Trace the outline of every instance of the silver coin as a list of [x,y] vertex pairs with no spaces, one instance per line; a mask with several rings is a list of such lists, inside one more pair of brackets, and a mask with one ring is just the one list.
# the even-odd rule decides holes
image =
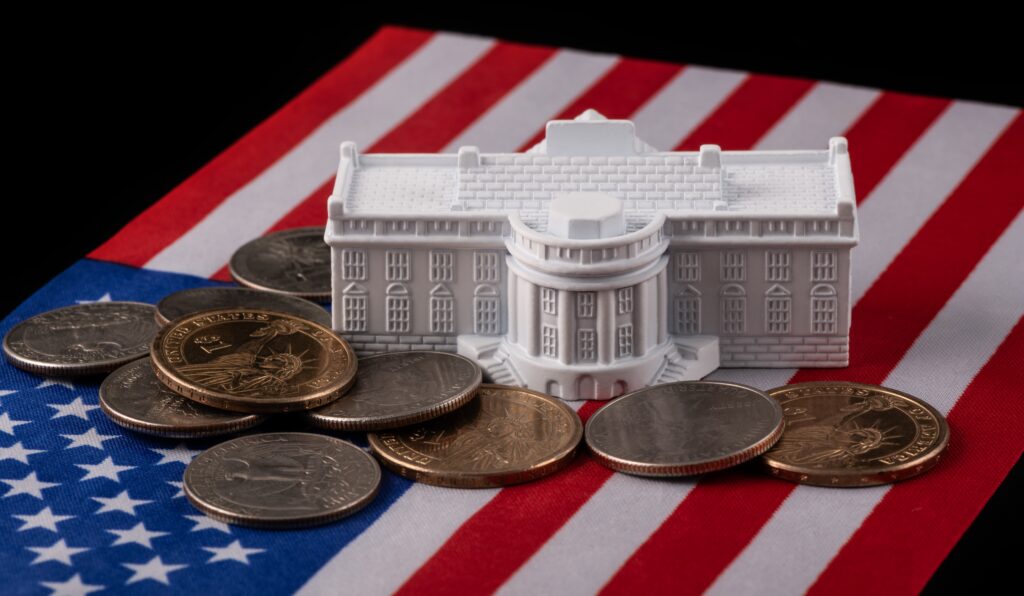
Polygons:
[[101,408],[113,422],[134,431],[165,437],[192,438],[232,433],[250,428],[265,420],[262,416],[219,410],[189,400],[167,389],[157,378],[154,372],[151,359],[147,357],[124,365],[106,377],[99,389],[99,401]]
[[197,456],[186,468],[184,476],[184,491],[190,502],[198,509],[213,518],[228,523],[267,528],[292,528],[322,524],[350,515],[371,502],[378,492],[381,479],[381,470],[375,459],[355,445],[333,437],[304,433],[269,433],[241,437],[217,445]]
[[330,250],[324,239],[324,228],[311,227],[287,230],[275,233],[250,241],[235,252],[229,263],[229,269],[232,276],[238,283],[256,289],[287,294],[310,299],[329,299],[331,290]]
[[599,462],[617,471],[646,476],[681,476],[705,473],[733,466],[766,452],[781,436],[783,428],[783,412],[778,403],[762,391],[742,385],[722,382],[702,381],[664,384],[638,390],[613,401],[591,416],[585,428],[586,442]]
[[150,345],[158,329],[154,317],[155,309],[152,305],[133,302],[98,302],[64,307],[34,316],[12,327],[4,338],[3,347],[8,360],[14,365],[25,370],[44,375],[67,376],[108,372],[126,363],[148,354]]
[[310,422],[316,426],[333,430],[360,431],[392,429],[435,418],[459,408],[474,397],[482,381],[482,373],[476,363],[464,357],[447,353],[424,351],[414,351],[376,355],[359,360],[355,383],[343,397],[323,407],[305,413]]
[[169,321],[203,311],[236,308],[256,309],[290,314],[331,328],[331,315],[322,307],[308,300],[287,295],[243,288],[219,287],[207,287],[182,290],[169,295],[156,304],[156,320],[161,325],[166,325]]

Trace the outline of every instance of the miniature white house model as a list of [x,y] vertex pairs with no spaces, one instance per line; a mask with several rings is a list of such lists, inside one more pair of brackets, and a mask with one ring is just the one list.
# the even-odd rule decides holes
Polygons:
[[857,243],[856,205],[846,139],[833,137],[822,151],[723,151],[716,145],[702,145],[699,152],[659,152],[636,137],[632,121],[607,119],[590,109],[574,120],[548,122],[545,140],[525,153],[482,153],[474,146],[461,147],[457,154],[359,154],[353,142],[344,142],[325,236],[332,253],[333,326],[360,354],[411,349],[454,351],[477,360],[493,382],[525,386],[568,399],[606,399],[654,383],[699,379],[719,367],[835,367],[847,365],[850,316],[850,250]]

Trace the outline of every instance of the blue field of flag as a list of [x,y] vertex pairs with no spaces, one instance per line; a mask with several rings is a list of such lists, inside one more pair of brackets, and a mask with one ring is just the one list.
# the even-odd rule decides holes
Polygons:
[[[175,592],[195,594],[212,589],[234,592],[293,592],[331,557],[379,517],[409,487],[409,482],[385,471],[379,497],[369,506],[351,517],[325,526],[295,531],[265,531],[231,526],[211,520],[191,506],[180,489],[186,463],[198,452],[225,439],[217,438],[198,441],[163,440],[131,432],[110,422],[98,407],[98,388],[102,378],[48,379],[18,370],[4,361],[0,366],[0,537],[0,591],[6,594],[98,593],[102,590],[132,593]],[[0,335],[21,320],[51,309],[87,301],[110,300],[154,303],[171,292],[186,288],[218,284],[202,278],[149,271],[83,259],[51,281],[0,323]],[[343,437],[365,445],[362,435]]]

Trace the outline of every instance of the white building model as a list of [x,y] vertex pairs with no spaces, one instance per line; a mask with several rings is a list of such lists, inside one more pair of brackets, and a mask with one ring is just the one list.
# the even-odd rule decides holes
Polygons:
[[853,182],[845,138],[833,138],[823,151],[722,151],[716,145],[702,145],[699,152],[659,152],[636,137],[632,121],[608,120],[590,109],[573,121],[549,121],[545,140],[525,153],[482,154],[476,147],[462,147],[457,154],[358,154],[354,143],[343,142],[337,180],[331,196],[326,240],[332,249],[333,325],[360,354],[411,349],[454,351],[475,359],[494,382],[521,385],[567,399],[607,399],[650,384],[701,378],[718,367],[835,367],[847,365],[850,316],[850,250],[858,240]]

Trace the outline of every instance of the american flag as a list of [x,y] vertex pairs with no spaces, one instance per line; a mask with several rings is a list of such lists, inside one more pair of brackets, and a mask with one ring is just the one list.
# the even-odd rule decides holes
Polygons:
[[[656,481],[612,473],[584,454],[566,471],[527,485],[491,490],[455,490],[416,484],[386,473],[379,498],[368,508],[336,524],[300,531],[271,532],[228,526],[205,517],[188,504],[181,491],[182,471],[196,453],[217,441],[181,443],[134,435],[110,423],[98,409],[96,381],[44,379],[3,364],[0,372],[0,583],[6,593],[196,592],[409,593],[423,592],[586,593],[594,592],[831,593],[915,592],[922,587],[1024,450],[1024,402],[1017,398],[1024,379],[1024,214],[1024,120],[1019,109],[836,84],[522,44],[459,34],[386,27],[323,77],[5,318],[0,332],[41,311],[78,302],[113,299],[154,302],[174,290],[225,282],[228,257],[242,243],[269,231],[323,223],[341,140],[354,140],[364,152],[451,152],[466,144],[491,152],[521,151],[539,141],[548,119],[574,117],[587,108],[635,121],[639,137],[658,149],[691,150],[710,142],[728,149],[821,149],[831,135],[849,138],[858,199],[861,243],[854,253],[851,366],[836,370],[721,370],[711,377],[768,388],[791,382],[840,379],[887,385],[924,398],[947,415],[952,431],[950,450],[934,472],[894,486],[849,490],[798,486],[740,471],[691,480]],[[587,418],[601,404],[587,402],[578,411]]]

